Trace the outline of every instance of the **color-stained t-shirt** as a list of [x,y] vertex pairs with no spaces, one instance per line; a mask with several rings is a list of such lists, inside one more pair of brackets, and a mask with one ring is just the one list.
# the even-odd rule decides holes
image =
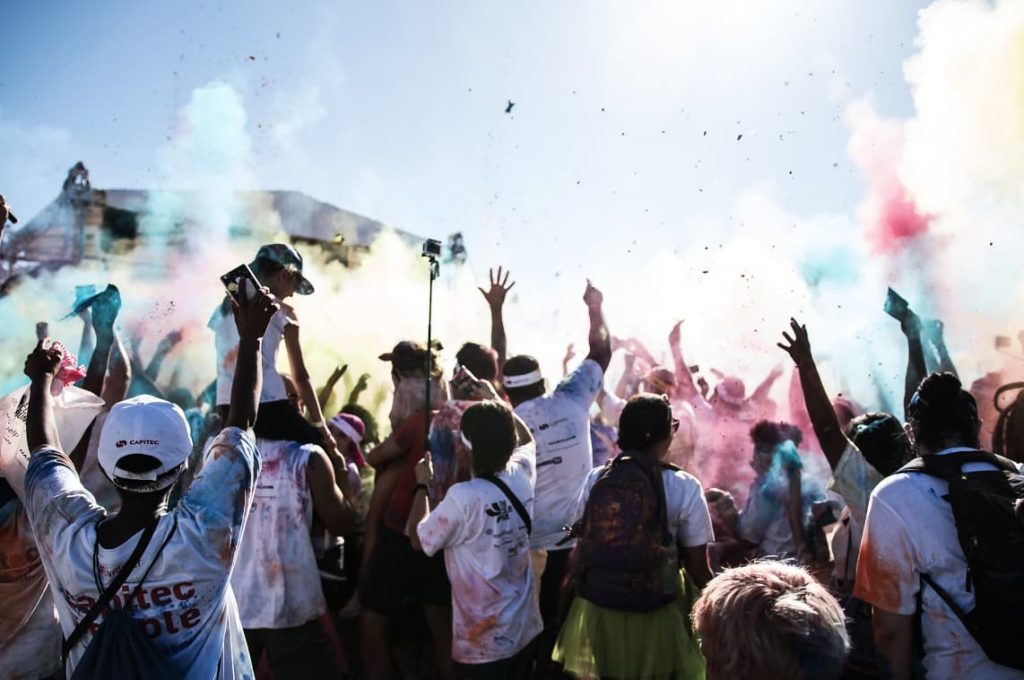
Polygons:
[[834,533],[831,540],[831,548],[835,564],[834,570],[838,585],[844,586],[854,581],[858,554],[871,492],[884,478],[866,459],[856,446],[850,442],[844,452],[829,483],[829,488],[840,495],[847,505],[839,517],[839,527]]
[[434,475],[429,486],[428,493],[432,503],[436,504],[441,500],[452,484],[470,479],[470,454],[461,439],[461,421],[466,409],[479,402],[453,399],[445,403],[432,419],[429,440]]
[[41,562],[30,523],[21,500],[14,498],[0,506],[0,601],[3,605],[0,609],[0,678],[36,678],[49,677],[60,671],[59,657],[61,633],[45,571]]
[[[884,479],[871,494],[857,567],[854,595],[875,607],[894,614],[913,615],[916,610],[918,593],[921,589],[921,623],[924,646],[924,666],[929,680],[980,678],[987,680],[1023,679],[1024,672],[993,663],[934,589],[922,583],[920,574],[927,573],[966,612],[974,607],[974,594],[966,589],[967,565],[957,534],[951,507],[943,497],[948,493],[948,482],[928,475],[915,473],[897,473]],[[963,466],[964,474],[993,467],[986,464],[972,463]],[[950,449],[933,455],[942,455],[971,449]]]
[[[251,434],[236,428],[225,428],[208,446],[203,469],[173,511],[160,517],[154,535],[121,592],[131,593],[148,566],[153,567],[131,606],[131,614],[166,655],[172,670],[184,678],[250,678],[254,676],[229,579],[260,469],[260,458]],[[66,454],[54,449],[41,449],[32,453],[26,476],[26,506],[51,586],[64,635],[68,636],[98,597],[92,564],[97,523],[107,515],[81,483]],[[109,584],[129,557],[141,536],[142,531],[115,548],[99,547],[99,570],[103,585]],[[72,672],[93,636],[89,632],[70,654],[68,670]],[[114,596],[112,607],[124,608],[123,595]],[[103,621],[100,616],[92,631]]]
[[[480,664],[511,657],[520,651],[538,635],[543,627],[536,599],[529,552],[529,536],[526,525],[504,493],[494,484],[481,478],[452,485],[441,502],[417,527],[417,533],[425,553],[431,557],[443,548],[448,576],[451,582],[453,613],[453,659],[459,663]],[[534,503],[535,447],[531,444],[515,449],[505,470],[497,474],[530,514]]]
[[327,609],[310,534],[313,521],[313,502],[307,480],[307,467],[310,456],[319,446],[286,441],[258,439],[257,444],[261,453],[262,466],[248,519],[239,549],[237,563],[230,580],[237,600],[243,628],[278,629],[299,626],[319,617]]
[[532,549],[568,549],[573,543],[556,546],[565,536],[563,527],[572,523],[578,491],[592,468],[593,459],[589,410],[602,387],[603,371],[597,362],[587,359],[564,379],[552,393],[522,403],[514,408],[529,428],[537,444],[536,464],[535,515],[531,545]]

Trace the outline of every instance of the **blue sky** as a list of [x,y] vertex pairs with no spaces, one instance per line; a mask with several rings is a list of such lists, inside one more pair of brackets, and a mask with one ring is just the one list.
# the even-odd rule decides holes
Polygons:
[[[847,158],[843,111],[851,99],[870,92],[883,115],[905,116],[912,107],[900,66],[913,49],[917,3],[882,1],[748,3],[725,0],[721,2],[449,2],[195,3],[22,3],[6,11],[4,56],[0,72],[0,189],[26,218],[52,198],[71,163],[83,159],[100,187],[151,187],[161,182],[159,150],[175,136],[178,114],[196,88],[223,79],[241,94],[253,150],[252,183],[259,187],[297,190],[425,236],[464,231],[477,269],[500,260],[541,278],[563,270],[639,266],[657,250],[681,248],[727,226],[737,196],[757,186],[769,192],[783,209],[795,215],[852,214],[863,193],[863,181]],[[511,116],[503,113],[507,99],[517,102]]]

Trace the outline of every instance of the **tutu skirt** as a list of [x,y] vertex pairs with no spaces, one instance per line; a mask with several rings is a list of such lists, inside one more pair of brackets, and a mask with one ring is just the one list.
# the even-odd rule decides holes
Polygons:
[[582,678],[596,678],[620,680],[704,680],[705,664],[695,634],[690,630],[689,616],[694,597],[683,582],[678,600],[652,612],[627,612],[600,607],[578,596],[573,600],[552,655],[553,660],[562,664],[567,672]]

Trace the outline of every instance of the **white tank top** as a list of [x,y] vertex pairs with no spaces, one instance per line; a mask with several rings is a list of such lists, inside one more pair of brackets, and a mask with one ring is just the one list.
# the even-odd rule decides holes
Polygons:
[[315,445],[301,445],[294,442],[257,439],[257,446],[262,455],[262,467],[257,483],[250,514],[244,529],[231,581],[244,629],[263,628],[277,629],[301,625],[323,614],[326,607],[310,536],[313,514],[313,503],[306,478],[307,462]]

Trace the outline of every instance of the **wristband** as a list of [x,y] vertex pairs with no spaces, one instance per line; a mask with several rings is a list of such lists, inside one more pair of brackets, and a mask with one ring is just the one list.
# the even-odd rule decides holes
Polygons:
[[315,422],[311,423],[314,428],[321,429],[325,427],[325,422],[322,420],[320,420]]
[[414,487],[413,495],[415,496],[421,489],[426,493],[430,492],[427,484],[419,483]]

